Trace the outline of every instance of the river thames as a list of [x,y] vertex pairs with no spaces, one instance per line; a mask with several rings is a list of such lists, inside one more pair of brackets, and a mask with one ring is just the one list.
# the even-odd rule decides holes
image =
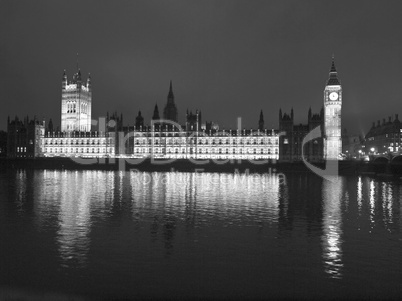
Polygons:
[[267,299],[271,298],[310,299],[352,298],[395,299],[402,296],[402,225],[401,214],[402,180],[359,176],[333,177],[330,181],[308,173],[265,174],[148,172],[29,170],[7,170],[0,170],[0,296],[64,296],[94,299],[177,298]]

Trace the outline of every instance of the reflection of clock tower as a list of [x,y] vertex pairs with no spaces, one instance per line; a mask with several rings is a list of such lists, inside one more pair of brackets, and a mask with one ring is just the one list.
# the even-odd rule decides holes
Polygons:
[[338,160],[342,151],[341,126],[341,117],[342,95],[342,89],[340,81],[337,76],[337,72],[335,67],[334,58],[333,58],[328,80],[324,92],[324,101],[325,119],[324,130],[325,134],[324,141],[324,155],[326,159],[333,160]]

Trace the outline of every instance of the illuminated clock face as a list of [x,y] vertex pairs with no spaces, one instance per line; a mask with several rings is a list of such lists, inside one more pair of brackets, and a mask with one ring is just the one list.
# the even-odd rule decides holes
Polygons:
[[329,96],[330,100],[332,100],[333,101],[338,99],[338,93],[334,92],[332,92],[332,94],[331,92]]

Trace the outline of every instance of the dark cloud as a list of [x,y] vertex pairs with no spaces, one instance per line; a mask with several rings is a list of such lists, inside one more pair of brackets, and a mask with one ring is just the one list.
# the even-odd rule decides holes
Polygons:
[[296,122],[306,122],[308,107],[318,112],[322,105],[323,91],[333,52],[344,90],[343,123],[350,132],[366,132],[373,121],[402,111],[399,90],[402,49],[401,35],[402,21],[400,17],[401,6],[400,2],[358,1],[150,1],[3,1],[1,3],[1,57],[0,68],[1,95],[0,128],[5,130],[7,115],[25,115],[52,118],[56,124],[60,122],[61,77],[65,68],[70,78],[76,68],[76,53],[79,52],[79,65],[84,75],[90,72],[93,80],[93,116],[105,115],[106,111],[123,111],[126,122],[133,123],[137,111],[141,110],[146,118],[150,118],[155,102],[162,109],[166,101],[169,83],[172,78],[180,120],[184,121],[186,108],[203,110],[203,119],[213,120],[226,127],[236,127],[236,117],[242,116],[244,126],[256,128],[258,122],[259,112],[263,108],[267,127],[278,127],[278,108],[288,111],[294,107]]

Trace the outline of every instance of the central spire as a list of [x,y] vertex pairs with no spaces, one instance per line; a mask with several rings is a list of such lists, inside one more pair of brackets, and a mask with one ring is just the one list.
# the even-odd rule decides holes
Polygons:
[[170,80],[170,86],[168,95],[167,99],[167,103],[164,109],[163,113],[164,119],[171,120],[177,122],[178,120],[178,115],[176,106],[174,100],[174,96],[172,86],[172,80]]
[[170,80],[170,86],[168,96],[168,102],[170,101],[174,102],[174,96],[172,88],[172,80]]

